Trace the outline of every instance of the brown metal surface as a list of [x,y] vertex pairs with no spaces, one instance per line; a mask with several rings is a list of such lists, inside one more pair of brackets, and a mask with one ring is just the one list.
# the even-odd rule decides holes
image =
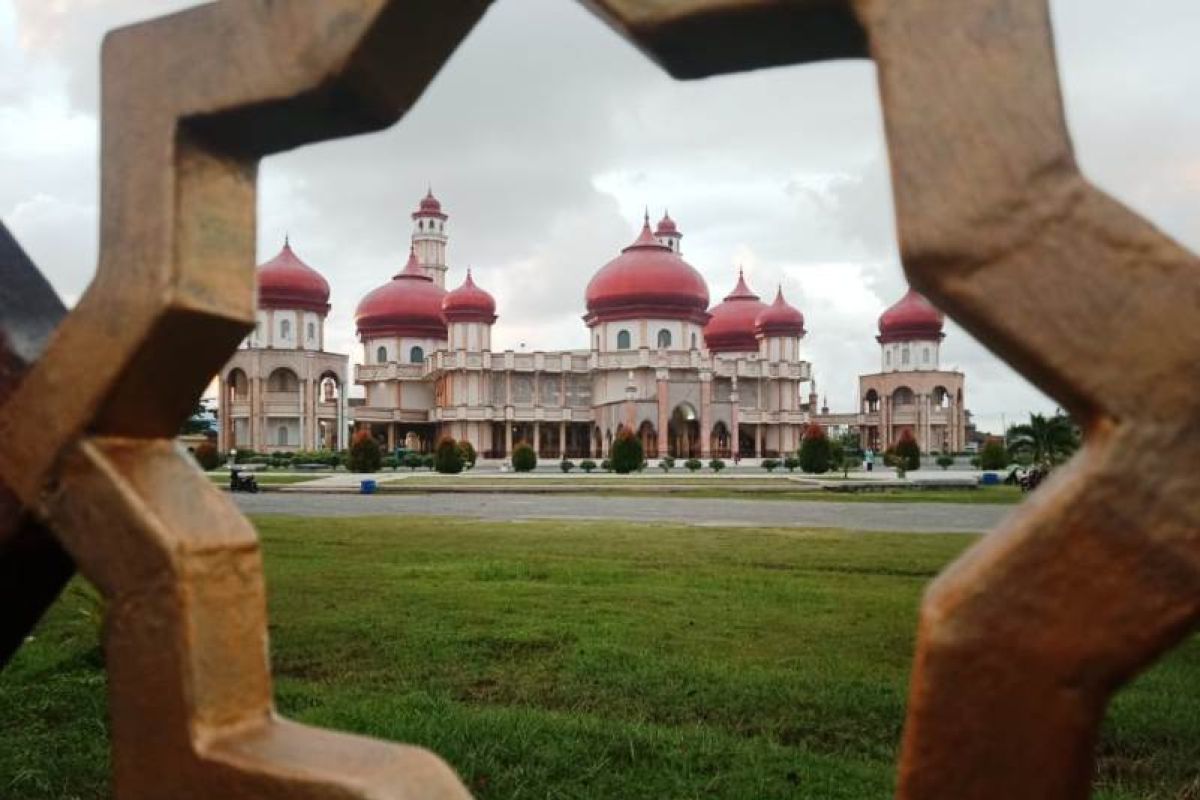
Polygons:
[[[868,54],[877,62],[904,263],[913,284],[1043,389],[1060,399],[1087,428],[1087,444],[1074,461],[934,583],[923,605],[898,790],[903,798],[1080,798],[1088,795],[1098,726],[1111,692],[1191,630],[1200,614],[1199,487],[1196,388],[1190,380],[1200,332],[1187,315],[1200,289],[1200,263],[1181,247],[1086,182],[1075,165],[1063,115],[1046,0],[593,0],[589,5],[678,77]],[[106,641],[117,797],[465,797],[451,771],[426,752],[297,727],[272,715],[260,556],[251,527],[167,440],[212,374],[252,325],[255,164],[261,155],[312,141],[383,127],[401,116],[487,5],[484,1],[295,0],[289,3],[224,2],[116,32],[103,47],[102,255],[96,281],[27,373],[16,344],[0,340],[10,378],[0,384],[0,480],[9,496],[0,506],[0,570],[22,561],[10,544],[29,519],[47,527],[110,601]],[[24,630],[46,600],[0,636]],[[62,576],[42,581],[42,594],[53,598]]]

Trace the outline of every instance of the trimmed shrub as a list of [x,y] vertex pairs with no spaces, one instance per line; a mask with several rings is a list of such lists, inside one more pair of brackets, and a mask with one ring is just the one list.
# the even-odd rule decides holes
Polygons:
[[813,474],[823,474],[831,469],[832,449],[831,444],[823,428],[817,425],[812,425],[807,428],[804,434],[799,452],[799,466],[803,472]]
[[342,453],[333,452],[326,457],[325,462],[331,469],[336,470],[340,466],[343,461],[344,457]]
[[936,462],[938,466],[945,470],[954,464],[955,460],[952,456],[943,454],[937,457]]
[[464,459],[459,443],[452,438],[447,436],[440,439],[435,447],[434,460],[434,468],[438,473],[447,474],[457,474],[462,472],[464,467]]
[[919,470],[921,452],[917,442],[911,431],[905,429],[892,449],[893,454],[897,463],[897,468],[904,471]]
[[590,473],[597,468],[597,464],[593,460],[585,459],[579,465],[582,470],[586,473]]
[[783,459],[783,466],[790,472],[794,472],[795,469],[800,466],[800,460],[796,457],[790,456]]
[[612,472],[612,464],[610,459],[604,459],[601,463],[600,468],[606,472]]
[[513,451],[512,458],[512,465],[514,470],[518,472],[529,472],[535,470],[537,463],[537,455],[530,445],[522,443],[516,446]]
[[664,471],[664,473],[669,471],[675,466],[675,458],[668,456],[660,459],[659,464],[660,468]]
[[684,467],[693,473],[701,469],[703,465],[699,459],[693,458],[689,458],[684,463]]
[[467,440],[460,440],[457,444],[464,469],[473,469],[477,461],[477,452],[471,443]]
[[981,460],[979,456],[972,456],[969,461],[969,464],[973,467],[977,469],[981,468]]
[[709,468],[718,473],[726,466],[724,461],[720,459],[712,459],[709,463]]
[[995,440],[991,440],[984,445],[978,457],[980,468],[984,470],[1000,470],[1006,468],[1010,462],[1009,453],[1002,442]]
[[628,430],[622,430],[615,439],[612,446],[611,459],[613,471],[619,474],[626,474],[641,470],[645,462],[642,442]]
[[560,463],[560,468],[563,473],[568,473],[577,466],[571,461],[567,459],[563,459]]
[[410,469],[410,471],[414,471],[424,463],[421,454],[411,451],[402,456],[401,465]]
[[780,466],[780,462],[777,459],[769,458],[761,461],[761,466],[770,473],[771,473]]
[[201,469],[208,471],[212,470],[220,465],[220,455],[215,445],[210,442],[203,442],[196,446],[193,452],[194,457]]
[[394,470],[398,468],[400,464],[396,456],[393,455],[383,456],[381,463],[382,468]]
[[368,429],[362,429],[355,433],[352,439],[348,461],[348,467],[352,472],[361,473],[368,473],[377,472],[381,466],[382,456],[379,445]]
[[425,468],[432,471],[435,466],[434,454],[423,454],[421,457],[421,465]]

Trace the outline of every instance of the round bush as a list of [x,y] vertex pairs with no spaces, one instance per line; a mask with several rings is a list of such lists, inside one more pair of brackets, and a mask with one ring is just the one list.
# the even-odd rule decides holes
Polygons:
[[410,471],[415,471],[415,469],[423,465],[423,459],[421,454],[411,451],[402,456],[401,465],[410,469]]
[[601,461],[600,467],[603,471],[608,472],[612,471],[612,464],[610,459],[605,459]]
[[377,472],[380,468],[382,460],[382,454],[378,443],[368,429],[362,429],[355,433],[352,439],[347,466],[352,472],[361,473],[370,473]]
[[945,470],[954,464],[955,459],[951,456],[944,454],[937,457],[936,462],[938,466]]
[[719,473],[726,466],[724,461],[720,459],[712,459],[709,463],[709,467],[715,472]]
[[436,445],[434,457],[434,466],[437,472],[444,474],[457,474],[462,472],[464,467],[464,458],[458,442],[449,437],[443,437]]
[[979,467],[985,470],[1000,470],[1006,468],[1010,462],[1009,454],[1003,443],[997,440],[991,440],[986,443],[978,455]]
[[537,455],[531,446],[527,444],[519,444],[514,449],[512,456],[512,465],[514,470],[518,472],[529,472],[535,470],[537,463]]
[[193,456],[201,468],[206,471],[212,470],[220,465],[220,455],[215,445],[210,442],[203,442],[196,446],[193,452]]
[[425,454],[421,456],[421,465],[427,469],[433,470],[435,465],[435,460],[433,454]]
[[579,465],[582,470],[586,473],[590,473],[597,468],[597,463],[590,459],[584,459]]
[[668,456],[660,459],[659,466],[665,472],[670,471],[675,465],[675,458]]
[[694,473],[702,468],[702,463],[699,459],[693,458],[689,458],[684,463],[685,468]]
[[780,466],[780,462],[777,459],[765,459],[761,462],[761,466],[769,472],[771,473]]
[[563,459],[560,463],[560,468],[563,473],[567,473],[575,468],[575,463],[567,459]]
[[920,459],[921,453],[918,443],[910,430],[904,429],[893,448],[893,454],[898,468],[907,471],[918,470],[920,466]]
[[622,430],[613,442],[611,456],[612,470],[619,474],[627,474],[641,469],[644,464],[644,453],[641,441],[628,430]]
[[800,466],[800,459],[790,456],[783,459],[783,466],[790,472],[794,472],[795,469]]
[[477,460],[477,452],[471,443],[467,440],[462,440],[457,443],[464,469],[473,469]]
[[831,465],[832,448],[823,428],[817,425],[812,425],[806,429],[799,453],[799,465],[803,472],[814,474],[822,474],[828,471]]

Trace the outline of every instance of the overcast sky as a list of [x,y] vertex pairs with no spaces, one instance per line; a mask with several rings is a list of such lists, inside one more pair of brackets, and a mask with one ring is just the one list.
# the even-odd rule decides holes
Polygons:
[[[582,8],[565,0],[499,0],[402,122],[385,133],[313,146],[266,160],[260,173],[259,260],[275,255],[286,230],[297,253],[327,277],[333,289],[327,344],[360,360],[352,319],[357,300],[404,265],[413,210],[429,183],[450,215],[449,284],[458,285],[468,266],[499,303],[494,346],[533,349],[586,348],[582,294],[591,274],[634,238],[646,205],[655,219],[668,207],[684,233],[683,256],[706,276],[714,303],[731,290],[740,263],[752,288],[769,301],[778,282],[808,319],[807,353],[822,392],[836,411],[854,408],[858,374],[879,369],[876,316],[905,291],[898,258],[874,69],[868,62],[841,62],[780,69],[677,84]],[[1052,7],[1069,120],[1082,166],[1089,177],[1193,249],[1200,249],[1200,76],[1193,59],[1200,36],[1200,4],[1193,0],[1053,0]],[[69,304],[79,297],[95,268],[97,244],[97,66],[100,37],[108,28],[192,4],[173,0],[0,0],[0,216]],[[943,350],[943,365],[966,372],[968,404],[985,430],[1055,405],[951,323]]]

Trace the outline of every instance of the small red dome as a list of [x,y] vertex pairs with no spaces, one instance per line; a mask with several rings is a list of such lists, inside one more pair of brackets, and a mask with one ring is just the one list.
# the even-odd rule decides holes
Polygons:
[[280,309],[298,309],[325,315],[329,310],[330,287],[321,274],[300,260],[294,253],[286,239],[283,248],[275,257],[259,266],[257,271],[258,301],[259,308]]
[[773,303],[757,316],[754,327],[757,337],[780,336],[792,336],[803,337],[806,332],[804,326],[804,316],[799,310],[787,303],[782,294],[781,286]]
[[758,352],[759,346],[755,331],[755,322],[759,315],[768,308],[748,287],[739,268],[738,282],[732,293],[725,297],[724,301],[709,311],[711,318],[703,332],[707,348],[713,352]]
[[448,218],[442,211],[441,203],[434,197],[431,188],[427,192],[427,194],[420,202],[418,210],[411,215],[414,220],[420,217],[433,217],[444,220]]
[[355,320],[360,339],[382,336],[403,336],[446,340],[447,332],[442,316],[442,305],[446,292],[435,284],[421,267],[413,250],[404,269],[385,284],[373,290],[364,297],[356,309]]
[[583,318],[590,328],[600,322],[639,318],[681,319],[704,325],[708,318],[706,310],[709,300],[708,288],[701,274],[666,246],[655,240],[646,218],[639,237],[617,257],[601,268],[592,278],[585,292],[587,315]]
[[658,222],[655,234],[656,236],[677,235],[678,231],[676,222],[670,217],[668,212],[664,211],[664,217]]
[[490,294],[475,284],[470,270],[468,270],[464,283],[444,296],[442,303],[442,312],[445,322],[482,322],[489,325],[495,322],[497,318],[495,311],[496,307],[494,299]]
[[880,334],[876,339],[881,343],[927,339],[943,339],[944,315],[919,293],[910,288],[904,296],[880,316],[878,323]]

